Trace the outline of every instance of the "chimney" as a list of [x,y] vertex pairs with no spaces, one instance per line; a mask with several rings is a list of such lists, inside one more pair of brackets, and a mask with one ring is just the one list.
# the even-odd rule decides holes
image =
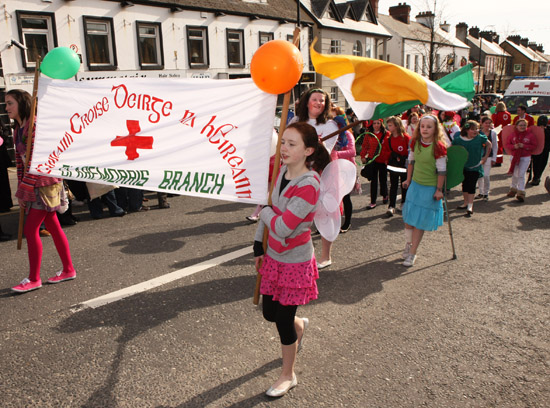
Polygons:
[[469,29],[469,34],[476,39],[479,39],[480,29],[476,26],[473,27]]
[[482,38],[489,42],[492,42],[493,38],[493,32],[491,31],[481,31],[479,34]]
[[410,24],[410,16],[411,6],[405,3],[400,3],[396,6],[393,6],[389,8],[389,13],[391,17],[406,24]]
[[544,48],[542,44],[538,44],[540,45],[537,45],[537,51],[541,52],[539,53],[544,53]]
[[521,37],[518,35],[514,35],[512,36],[508,36],[507,39],[508,40],[516,44],[516,45],[520,45],[520,41]]
[[461,22],[456,25],[456,37],[461,41],[466,44],[467,42],[468,25],[464,22]]
[[446,23],[448,22],[446,21],[442,24],[440,24],[440,28],[444,31],[448,33],[450,32],[450,24]]
[[377,18],[378,18],[379,2],[379,0],[370,0],[371,6],[376,17]]
[[529,42],[528,45],[529,48],[535,51],[537,51],[537,46],[536,42]]
[[498,34],[494,33],[493,38],[493,39],[495,43],[499,44],[499,40],[500,36]]
[[520,44],[525,47],[529,47],[528,46],[529,41],[528,38],[521,38],[520,40]]
[[431,29],[434,25],[435,19],[435,15],[434,13],[430,11],[425,11],[427,12],[422,12],[418,14],[415,18],[417,22],[425,26],[426,27]]

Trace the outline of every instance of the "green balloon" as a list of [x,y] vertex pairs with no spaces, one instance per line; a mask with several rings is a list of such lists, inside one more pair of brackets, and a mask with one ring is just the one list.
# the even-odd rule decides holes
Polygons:
[[489,108],[491,114],[494,114],[496,110],[496,106],[491,106],[490,109]]
[[80,67],[80,58],[73,50],[67,47],[56,47],[48,52],[44,58],[40,66],[40,69],[42,73],[51,78],[58,79],[68,79],[74,76],[78,71]]

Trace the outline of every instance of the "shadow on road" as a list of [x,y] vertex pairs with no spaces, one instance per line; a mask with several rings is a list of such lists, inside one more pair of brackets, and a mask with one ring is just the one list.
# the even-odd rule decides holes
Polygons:
[[122,247],[119,251],[129,254],[141,254],[171,252],[179,251],[185,244],[184,239],[192,238],[196,236],[208,234],[224,234],[244,225],[242,221],[230,223],[209,223],[190,228],[144,234],[127,239],[114,242],[108,245],[112,247]]
[[[94,309],[88,308],[76,312],[60,323],[55,330],[61,333],[76,333],[104,327],[113,327],[122,328],[122,332],[116,340],[118,344],[108,377],[103,385],[91,395],[84,407],[117,406],[115,391],[126,346],[136,337],[187,311],[240,301],[252,298],[256,278],[252,275],[245,275],[177,287],[161,291],[146,292]],[[407,270],[396,261],[387,261],[383,258],[394,257],[398,252],[382,255],[367,263],[340,270],[323,270],[318,281],[320,298],[317,302],[332,302],[340,304],[349,304],[357,302],[370,295],[382,291],[384,282],[398,277]],[[206,406],[208,401],[219,398],[220,392],[227,392],[261,373],[280,366],[280,361],[276,360],[269,363],[248,374],[204,392],[184,403],[181,407]],[[239,406],[252,406],[265,399],[263,393],[239,404]]]
[[[282,363],[282,359],[277,359],[267,363],[253,371],[240,377],[219,385],[200,394],[181,404],[176,406],[175,408],[189,408],[204,407],[220,398],[222,396],[228,394],[233,390],[242,385],[248,381],[260,376],[272,370],[279,368]],[[262,402],[270,401],[271,399],[262,392],[247,399],[228,406],[242,408],[253,407]],[[157,408],[170,408],[166,406],[160,406]]]

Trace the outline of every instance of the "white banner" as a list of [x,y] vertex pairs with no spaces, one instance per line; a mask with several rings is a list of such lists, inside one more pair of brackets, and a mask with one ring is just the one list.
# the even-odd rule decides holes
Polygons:
[[36,174],[164,192],[251,203],[266,203],[269,159],[277,96],[261,92],[250,79],[229,80],[163,79],[112,79],[84,82],[54,80],[41,77],[39,85],[37,123],[33,155],[30,172]]

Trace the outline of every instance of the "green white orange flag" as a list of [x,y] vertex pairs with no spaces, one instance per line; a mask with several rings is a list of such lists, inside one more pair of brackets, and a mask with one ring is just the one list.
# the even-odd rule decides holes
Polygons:
[[423,104],[438,110],[455,111],[466,107],[474,94],[474,82],[470,64],[436,82],[431,81],[416,73],[400,66],[387,62],[375,59],[344,55],[326,55],[317,53],[313,48],[313,43],[310,52],[312,62],[317,72],[333,80],[338,86],[359,119],[365,120],[385,117],[400,113],[417,104]]

